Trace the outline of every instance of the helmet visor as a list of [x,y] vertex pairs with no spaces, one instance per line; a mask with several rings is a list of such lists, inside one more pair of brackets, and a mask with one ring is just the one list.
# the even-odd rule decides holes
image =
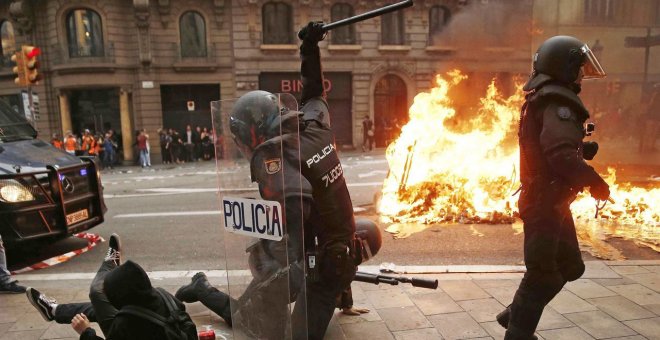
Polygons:
[[595,55],[593,53],[591,49],[586,44],[581,47],[581,51],[585,57],[583,68],[584,75],[583,79],[598,79],[606,77],[606,74]]

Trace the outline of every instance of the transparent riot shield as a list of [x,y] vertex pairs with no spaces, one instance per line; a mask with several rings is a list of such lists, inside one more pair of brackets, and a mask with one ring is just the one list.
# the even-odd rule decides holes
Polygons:
[[300,172],[300,165],[298,109],[295,98],[290,95],[261,93],[255,96],[211,102],[215,139],[221,223],[226,253],[225,257],[227,273],[226,287],[218,287],[229,294],[234,339],[299,339],[307,337],[307,314],[305,310],[305,253],[303,229],[303,197],[305,184]]

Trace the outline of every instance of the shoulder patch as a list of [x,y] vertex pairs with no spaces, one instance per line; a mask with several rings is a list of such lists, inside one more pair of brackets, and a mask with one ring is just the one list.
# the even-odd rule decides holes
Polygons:
[[264,161],[266,173],[271,175],[276,173],[280,171],[281,169],[281,158],[275,158]]
[[570,109],[567,107],[559,107],[557,113],[558,117],[562,120],[568,120],[570,119],[572,114]]

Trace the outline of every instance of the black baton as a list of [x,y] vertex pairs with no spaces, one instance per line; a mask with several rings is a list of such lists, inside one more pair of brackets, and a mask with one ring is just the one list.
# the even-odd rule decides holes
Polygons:
[[326,32],[333,29],[365,20],[401,9],[413,6],[413,0],[406,0],[394,4],[351,17],[347,18],[334,22],[323,25],[322,30]]

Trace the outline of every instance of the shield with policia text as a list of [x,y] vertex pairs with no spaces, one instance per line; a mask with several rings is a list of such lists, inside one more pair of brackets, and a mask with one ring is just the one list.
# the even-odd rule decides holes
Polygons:
[[262,91],[254,91],[238,99],[211,102],[214,130],[214,140],[221,215],[220,224],[224,241],[227,281],[215,283],[221,291],[226,291],[230,297],[232,331],[235,339],[298,339],[307,337],[307,314],[305,310],[305,250],[303,234],[303,200],[310,195],[308,186],[300,173],[299,131],[300,114],[294,97],[286,94],[272,94]]

